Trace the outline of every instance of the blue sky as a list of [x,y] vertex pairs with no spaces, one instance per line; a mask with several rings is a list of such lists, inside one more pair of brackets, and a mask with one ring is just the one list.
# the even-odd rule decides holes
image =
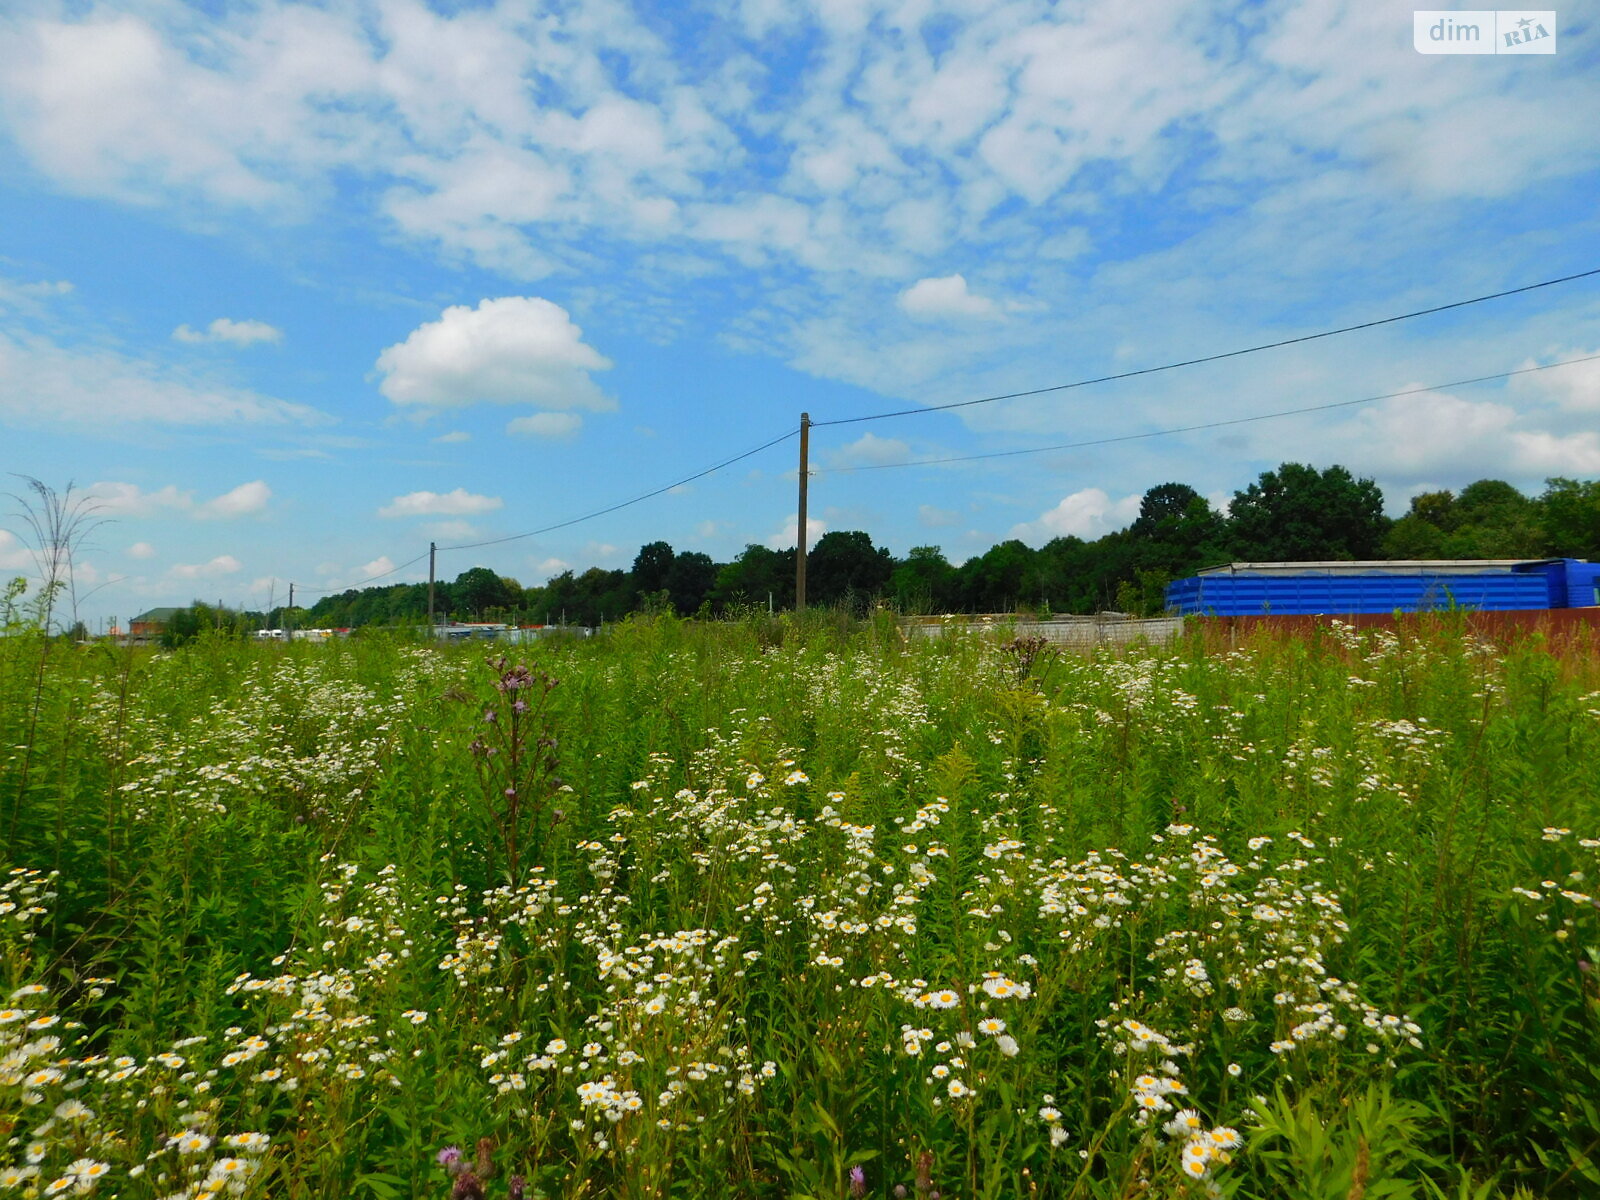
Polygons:
[[[105,519],[76,563],[82,614],[92,622],[198,597],[251,606],[384,579],[424,579],[427,562],[386,574],[428,548],[506,537],[566,520],[665,485],[795,428],[803,409],[818,421],[1023,390],[1284,338],[1600,267],[1600,58],[1591,4],[1559,10],[1556,55],[1421,56],[1411,47],[1411,7],[1366,3],[1245,4],[747,0],[720,4],[342,2],[253,4],[10,0],[0,18],[0,470],[90,490]],[[1149,486],[1184,481],[1219,500],[1284,460],[1340,464],[1377,479],[1397,512],[1415,492],[1496,476],[1537,491],[1549,475],[1600,476],[1600,363],[1307,416],[1086,449],[937,465],[841,470],[1056,445],[1346,400],[1600,353],[1600,278],[1371,331],[1094,388],[813,432],[812,531],[862,528],[896,552],[936,543],[956,562],[1007,537],[1097,536],[1128,522]],[[671,493],[557,532],[439,555],[443,577],[481,564],[533,584],[564,568],[625,567],[650,539],[731,559],[746,543],[794,544],[794,439]],[[0,572],[30,570],[15,520],[0,537]]]

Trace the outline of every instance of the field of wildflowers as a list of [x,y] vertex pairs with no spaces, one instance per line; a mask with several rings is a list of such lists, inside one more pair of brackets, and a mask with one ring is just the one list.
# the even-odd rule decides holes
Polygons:
[[890,623],[850,628],[824,617],[702,624],[639,618],[591,641],[541,644],[510,660],[375,639],[316,646],[205,640],[176,653],[62,645],[20,628],[0,642],[0,1195],[155,1198],[846,1197],[1579,1197],[1600,1195],[1600,912],[1600,661],[1540,645],[1487,646],[1445,618],[1424,629],[1061,656],[992,636],[907,643]]

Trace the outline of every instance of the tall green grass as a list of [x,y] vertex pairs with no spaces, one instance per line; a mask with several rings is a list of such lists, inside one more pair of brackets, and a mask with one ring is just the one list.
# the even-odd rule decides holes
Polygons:
[[1481,644],[1446,617],[1417,629],[1073,656],[976,636],[907,641],[892,624],[853,626],[824,616],[704,625],[665,617],[630,621],[599,640],[546,642],[492,663],[480,652],[363,639],[316,647],[206,640],[176,653],[54,644],[22,628],[0,641],[0,888],[0,1186],[27,1195],[374,1197],[442,1196],[1587,1196],[1600,1189],[1596,871],[1600,869],[1600,664],[1525,640],[1508,649]]

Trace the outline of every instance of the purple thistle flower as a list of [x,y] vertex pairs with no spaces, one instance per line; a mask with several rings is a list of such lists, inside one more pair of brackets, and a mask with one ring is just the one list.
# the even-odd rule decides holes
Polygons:
[[850,1169],[849,1175],[851,1196],[859,1199],[867,1195],[867,1185],[864,1170],[859,1164]]
[[458,1146],[451,1145],[443,1148],[437,1153],[437,1160],[440,1165],[448,1169],[462,1160],[462,1153]]

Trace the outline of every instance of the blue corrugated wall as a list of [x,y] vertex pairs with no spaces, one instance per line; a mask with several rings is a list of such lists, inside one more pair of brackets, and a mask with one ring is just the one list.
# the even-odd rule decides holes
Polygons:
[[1600,605],[1600,563],[1587,562],[1576,560],[1566,560],[1564,598],[1566,607],[1584,607]]
[[1596,586],[1600,586],[1600,564],[1567,562],[1528,565],[1510,573],[1448,574],[1371,572],[1367,573],[1285,575],[1219,573],[1176,581],[1167,588],[1167,607],[1184,615],[1310,615],[1434,611],[1454,608],[1499,611],[1594,605]]

